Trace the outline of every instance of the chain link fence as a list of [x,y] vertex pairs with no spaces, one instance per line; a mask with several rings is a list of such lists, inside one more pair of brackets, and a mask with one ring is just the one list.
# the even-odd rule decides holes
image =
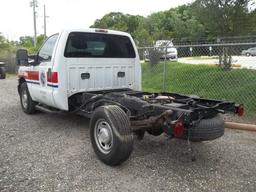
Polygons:
[[214,99],[229,100],[244,104],[247,112],[244,121],[252,120],[254,124],[256,121],[256,42],[246,43],[205,44],[181,45],[169,47],[146,47],[138,48],[142,64],[143,90],[148,91],[166,91],[197,96]]
[[[198,96],[208,98],[229,100],[244,104],[247,112],[246,113],[244,121],[252,120],[253,123],[256,123],[256,42],[248,42],[244,43],[192,44],[178,45],[169,47],[167,46],[157,46],[142,47],[138,49],[142,64],[142,70],[143,90],[153,92],[166,91]],[[15,73],[17,68],[14,56],[10,54],[7,58],[0,60],[5,62],[8,73]]]

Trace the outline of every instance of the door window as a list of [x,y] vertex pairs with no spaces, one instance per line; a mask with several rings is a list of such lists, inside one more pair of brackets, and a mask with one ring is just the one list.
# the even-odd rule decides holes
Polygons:
[[48,38],[44,44],[41,48],[38,54],[38,59],[39,63],[43,61],[51,61],[52,56],[54,47],[56,43],[58,36],[58,34],[55,34]]

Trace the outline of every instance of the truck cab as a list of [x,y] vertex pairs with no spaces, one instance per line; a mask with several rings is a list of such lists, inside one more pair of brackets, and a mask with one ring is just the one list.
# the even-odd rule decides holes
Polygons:
[[86,30],[64,30],[61,32],[53,35],[48,38],[39,50],[37,54],[27,59],[24,66],[20,66],[18,72],[20,84],[25,81],[27,84],[28,90],[33,101],[61,110],[69,111],[69,98],[76,94],[88,91],[111,90],[127,88],[135,90],[141,90],[141,68],[138,53],[133,40],[129,34],[122,32],[99,29],[88,29]]

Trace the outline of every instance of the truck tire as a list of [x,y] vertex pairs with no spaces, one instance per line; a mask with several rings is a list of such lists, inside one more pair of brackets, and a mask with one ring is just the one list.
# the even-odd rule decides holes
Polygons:
[[4,67],[0,67],[0,79],[5,79],[6,77],[6,71]]
[[[224,135],[224,121],[220,114],[214,117],[209,119],[202,119],[199,124],[192,128],[191,127],[190,134],[190,141],[196,142],[212,140],[216,139]],[[186,133],[185,138],[186,139],[188,139],[188,133]]]
[[131,128],[129,119],[125,112],[119,107],[115,105],[110,105],[106,106],[102,106],[97,108],[94,113],[90,121],[90,137],[93,148],[98,158],[104,163],[111,166],[115,166],[122,163],[128,159],[133,149],[133,136]]
[[20,92],[19,90],[20,95],[20,99],[21,105],[23,111],[28,114],[32,114],[36,112],[36,108],[34,107],[38,104],[37,103],[33,101],[31,97],[28,89],[27,84],[28,83],[24,82],[20,85]]

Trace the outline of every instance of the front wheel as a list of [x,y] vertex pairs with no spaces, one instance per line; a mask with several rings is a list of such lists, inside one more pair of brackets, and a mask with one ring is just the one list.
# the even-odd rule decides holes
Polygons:
[[37,103],[33,101],[29,93],[29,91],[26,83],[25,82],[20,85],[20,98],[21,106],[23,111],[28,114],[32,114],[36,112],[36,111],[35,107]]
[[107,106],[102,106],[96,109],[91,119],[90,124],[90,137],[93,148],[98,158],[103,162],[108,165],[113,166],[118,165],[122,163],[128,159],[133,149],[133,137],[129,119],[125,112],[119,107],[114,105]]

